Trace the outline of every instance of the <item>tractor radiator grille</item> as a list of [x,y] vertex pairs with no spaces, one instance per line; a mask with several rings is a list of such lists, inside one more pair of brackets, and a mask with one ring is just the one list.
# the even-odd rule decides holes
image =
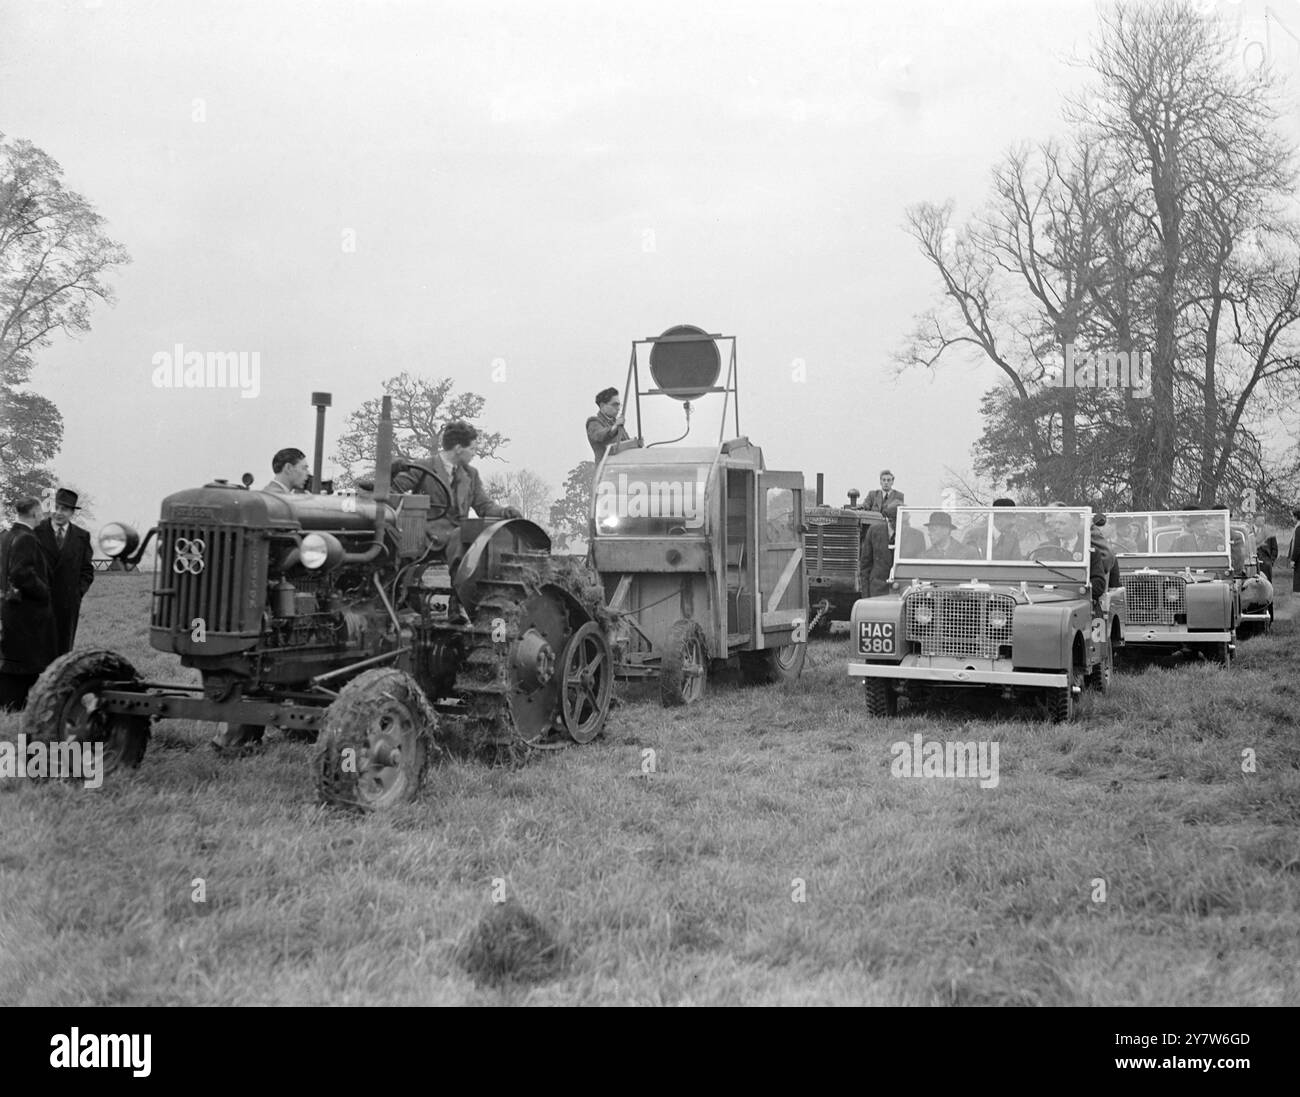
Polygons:
[[201,619],[208,634],[236,634],[259,631],[260,621],[256,616],[247,623],[244,594],[249,588],[250,551],[247,539],[240,530],[183,524],[167,524],[160,530],[151,625],[156,628],[190,631],[196,619]]
[[1129,575],[1124,577],[1129,619],[1133,624],[1174,624],[1178,616],[1186,615],[1186,581],[1179,576],[1153,575]]
[[[908,595],[905,604],[907,640],[919,643],[923,654],[964,657],[996,658],[999,647],[1011,645],[1012,641],[1015,600],[1012,596],[982,591],[939,590],[914,592]],[[990,616],[1003,616],[1006,621],[996,626],[990,624]]]
[[859,568],[860,524],[855,521],[811,526],[805,536],[805,551],[810,575],[839,575],[852,578],[857,576]]

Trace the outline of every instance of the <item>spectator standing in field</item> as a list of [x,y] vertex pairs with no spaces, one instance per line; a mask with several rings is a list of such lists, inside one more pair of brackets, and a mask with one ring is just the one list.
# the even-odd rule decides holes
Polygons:
[[78,494],[66,488],[56,491],[54,513],[35,526],[35,536],[46,556],[51,585],[51,601],[56,623],[59,655],[71,651],[75,642],[81,602],[94,580],[93,553],[89,532],[70,521],[78,508]]
[[865,503],[865,509],[883,512],[886,506],[892,503],[895,508],[904,503],[904,494],[893,489],[895,477],[891,471],[887,469],[880,473],[880,489],[873,490],[868,493]]
[[594,463],[598,467],[609,446],[629,439],[621,409],[621,403],[617,389],[611,387],[602,390],[594,397],[598,408],[598,414],[587,419],[586,424],[587,436],[593,452]]
[[1291,514],[1296,521],[1287,555],[1293,569],[1293,594],[1300,592],[1300,588],[1297,588],[1297,580],[1296,575],[1300,570],[1300,508],[1295,508]]
[[305,454],[301,450],[291,447],[279,450],[273,457],[272,464],[274,476],[262,490],[277,493],[302,493],[308,480],[310,473]]
[[25,707],[29,691],[39,676],[57,656],[57,630],[51,602],[48,562],[33,530],[42,517],[41,503],[33,498],[22,498],[15,505],[16,517],[10,530],[0,537],[0,710],[20,710]]

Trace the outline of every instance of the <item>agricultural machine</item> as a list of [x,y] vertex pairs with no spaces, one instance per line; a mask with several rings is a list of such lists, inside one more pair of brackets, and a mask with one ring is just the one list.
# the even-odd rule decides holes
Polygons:
[[[655,337],[633,341],[624,399],[635,398],[637,437],[611,446],[596,468],[591,516],[591,556],[601,579],[608,609],[619,616],[613,639],[616,675],[627,679],[658,678],[661,701],[668,706],[691,703],[702,697],[710,670],[737,664],[748,682],[767,682],[799,676],[806,652],[807,581],[803,562],[803,473],[767,470],[761,449],[740,433],[735,339],[683,324]],[[669,442],[645,443],[641,414],[642,396],[677,400],[685,406],[687,433]],[[723,396],[721,424],[716,444],[682,445],[690,430],[691,402],[709,393]],[[653,387],[642,390],[639,356],[647,345]],[[718,340],[730,341],[729,365],[724,385],[716,385],[722,368]],[[734,413],[735,436],[724,440],[729,410]]]
[[158,525],[142,538],[126,525],[110,524],[99,535],[101,551],[129,564],[139,560],[150,540],[158,537],[150,628],[150,645],[200,672],[201,685],[146,681],[123,656],[108,650],[77,651],[52,663],[33,689],[27,711],[29,733],[41,739],[104,742],[106,766],[140,764],[155,719],[219,721],[241,731],[269,726],[318,734],[313,776],[324,801],[381,809],[415,797],[432,753],[446,749],[469,755],[516,756],[530,745],[564,738],[586,743],[602,730],[610,706],[614,672],[599,581],[582,562],[552,556],[546,532],[525,519],[454,521],[444,482],[433,482],[429,495],[395,494],[391,478],[413,462],[393,458],[390,399],[383,398],[374,491],[335,495],[268,493],[220,480],[166,497]]

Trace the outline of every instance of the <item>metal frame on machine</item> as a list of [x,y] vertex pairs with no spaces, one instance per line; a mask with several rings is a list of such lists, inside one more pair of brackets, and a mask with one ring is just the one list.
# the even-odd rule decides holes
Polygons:
[[711,393],[723,393],[724,399],[718,439],[719,444],[724,442],[729,398],[734,398],[731,405],[734,409],[735,437],[740,437],[738,398],[738,379],[736,338],[732,336],[704,333],[649,337],[632,341],[630,361],[623,396],[624,408],[630,395],[634,393],[637,421],[637,438],[644,442],[641,414],[638,349],[640,345],[663,343],[717,342],[724,339],[730,342],[729,360],[725,384],[704,389],[682,388],[673,389],[655,388],[645,390],[645,395],[662,395],[681,400],[684,393],[691,393],[688,403],[696,397]]

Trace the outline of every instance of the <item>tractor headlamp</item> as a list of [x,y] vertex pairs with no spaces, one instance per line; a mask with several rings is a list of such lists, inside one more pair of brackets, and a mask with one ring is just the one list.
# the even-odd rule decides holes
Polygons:
[[343,547],[336,537],[327,533],[311,532],[303,537],[299,547],[299,561],[303,567],[312,571],[327,570],[336,566],[341,562],[344,555]]
[[97,540],[100,548],[106,556],[114,558],[132,551],[139,541],[138,535],[131,527],[121,523],[109,523],[99,532]]

